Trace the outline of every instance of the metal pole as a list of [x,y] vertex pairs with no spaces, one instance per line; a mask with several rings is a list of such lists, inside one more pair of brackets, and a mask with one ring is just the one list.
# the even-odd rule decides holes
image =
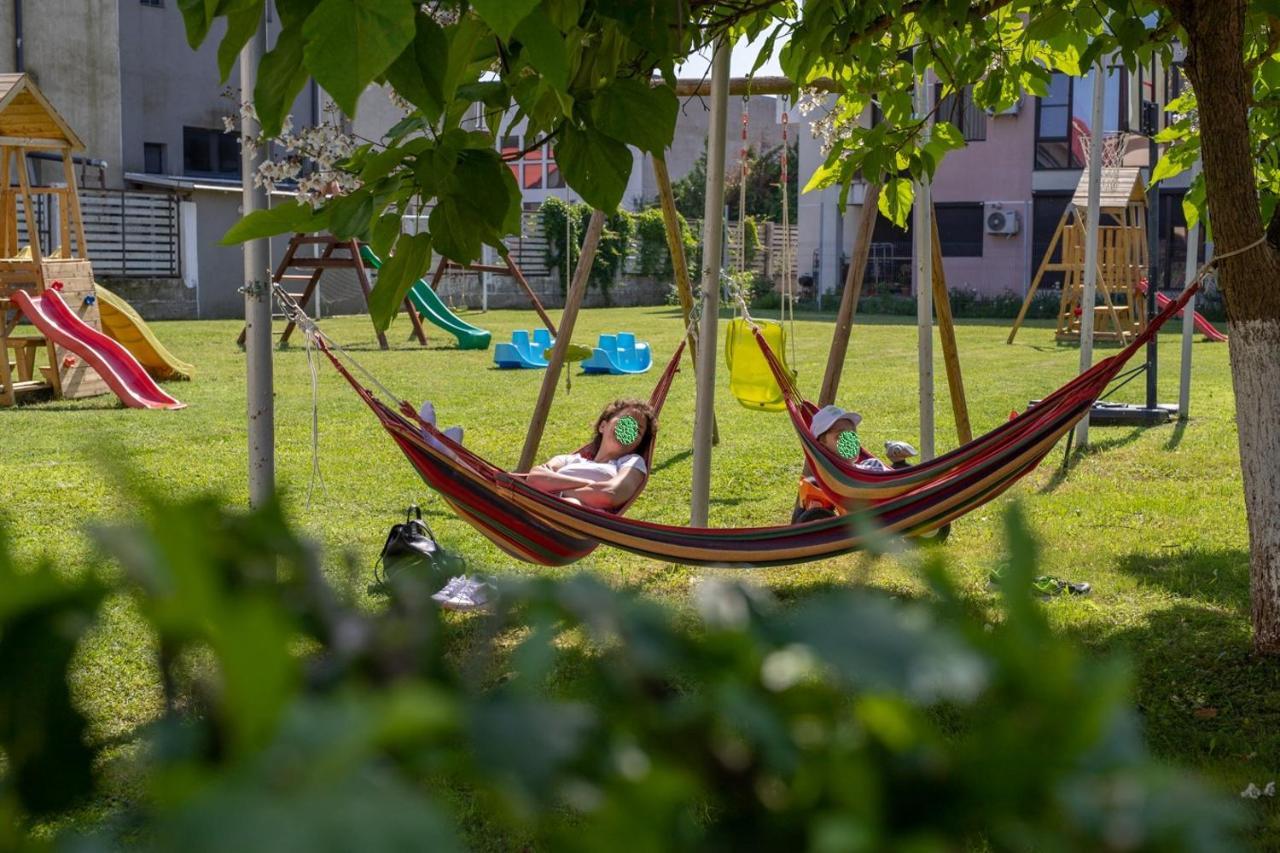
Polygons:
[[[916,281],[918,346],[920,450],[922,462],[935,457],[934,394],[932,304],[933,258],[931,238],[933,228],[931,189],[927,176],[916,182],[914,214],[914,250],[916,258]],[[931,109],[930,87],[923,78],[916,78],[915,113],[926,122],[921,141],[927,145],[930,136],[929,117]]]
[[[1196,296],[1192,294],[1183,310],[1181,351],[1179,406],[1179,418],[1184,420],[1189,418],[1190,385]],[[1199,242],[1199,221],[1186,229],[1186,254],[1184,280],[1184,287],[1191,285],[1194,280],[1198,266]],[[1201,163],[1198,159],[1193,166],[1190,175],[1193,184],[1201,169]]]
[[[1092,357],[1098,260],[1098,241],[1099,231],[1105,89],[1104,69],[1101,63],[1094,71],[1094,79],[1089,148],[1088,199],[1086,224],[1083,292],[1081,300],[1080,343],[1079,369],[1082,374],[1092,366]],[[1076,427],[1076,441],[1082,449],[1088,445],[1089,417],[1087,411]]]
[[[1161,184],[1156,184],[1148,189],[1149,214],[1148,219],[1148,241],[1149,249],[1148,282],[1146,303],[1147,323],[1157,314],[1156,294],[1159,283],[1159,257],[1161,214]],[[1157,409],[1157,379],[1158,335],[1152,335],[1146,347],[1147,364],[1146,381],[1146,408],[1151,411]],[[1159,156],[1158,146],[1153,135],[1149,141],[1149,160],[1148,183],[1154,172]],[[1152,65],[1153,99],[1159,104],[1157,73],[1161,70],[1157,59],[1153,58]],[[1152,131],[1158,131],[1159,120],[1157,116],[1156,127]]]
[[702,283],[703,297],[696,376],[696,400],[693,445],[693,468],[691,492],[691,525],[697,527],[707,526],[710,489],[712,441],[714,422],[714,395],[716,374],[717,330],[723,243],[723,203],[725,176],[725,133],[730,60],[732,44],[722,36],[717,42],[713,61],[711,106],[704,211]]
[[[265,239],[247,241],[244,245],[245,345],[246,363],[249,496],[251,507],[263,506],[274,494],[274,435],[271,295],[268,283],[269,273],[268,244]],[[255,186],[253,179],[265,157],[264,149],[242,144],[243,216],[269,206],[266,190]],[[242,50],[240,57],[241,101],[252,98],[259,64],[266,49],[265,20]],[[261,130],[257,122],[242,114],[242,138],[256,138]]]

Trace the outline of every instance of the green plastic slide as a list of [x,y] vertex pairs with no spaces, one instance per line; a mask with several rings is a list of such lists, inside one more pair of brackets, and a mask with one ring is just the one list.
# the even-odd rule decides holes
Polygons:
[[[460,349],[488,349],[491,339],[491,333],[467,323],[451,311],[424,279],[419,279],[410,290],[409,295],[411,302],[422,317],[456,337]],[[361,255],[365,262],[376,270],[381,268],[382,261],[367,245],[361,245]]]

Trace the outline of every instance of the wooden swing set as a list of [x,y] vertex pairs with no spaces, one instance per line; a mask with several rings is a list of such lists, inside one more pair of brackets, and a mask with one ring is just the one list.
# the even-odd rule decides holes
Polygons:
[[[1094,313],[1094,339],[1126,344],[1146,326],[1146,314],[1142,300],[1142,289],[1148,270],[1147,209],[1146,198],[1139,167],[1105,166],[1102,170],[1100,215],[1111,223],[1099,225],[1096,288],[1102,305],[1089,306]],[[1088,199],[1088,173],[1086,169],[1062,216],[1035,275],[1007,340],[1011,345],[1024,320],[1046,273],[1062,273],[1064,277],[1055,334],[1057,341],[1076,341],[1080,340],[1085,283],[1085,251]]]

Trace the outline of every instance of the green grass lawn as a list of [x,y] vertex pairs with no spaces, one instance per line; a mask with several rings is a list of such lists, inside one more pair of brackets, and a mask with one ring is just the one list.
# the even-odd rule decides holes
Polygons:
[[[1196,342],[1191,421],[1150,429],[1094,429],[1092,446],[1063,477],[1061,447],[1006,496],[956,523],[946,547],[954,573],[978,607],[995,609],[986,571],[1001,560],[1001,507],[1022,500],[1042,543],[1044,572],[1093,583],[1092,596],[1046,602],[1055,625],[1098,653],[1121,651],[1133,662],[1136,696],[1154,751],[1205,773],[1230,795],[1280,777],[1280,663],[1255,660],[1249,650],[1247,541],[1226,346]],[[25,557],[46,554],[69,573],[100,568],[82,531],[86,522],[130,513],[119,464],[176,494],[216,491],[233,505],[247,501],[243,354],[234,346],[239,322],[157,322],[155,332],[177,355],[197,366],[196,380],[167,386],[190,407],[177,413],[124,410],[113,397],[0,410],[5,450],[0,459],[16,550]],[[311,381],[305,350],[296,345],[276,355],[277,475],[295,522],[324,544],[335,577],[369,570],[388,528],[412,500],[423,503],[433,529],[447,545],[502,573],[588,571],[676,606],[685,606],[692,585],[702,577],[739,573],[672,566],[604,548],[573,568],[549,570],[514,564],[434,499],[337,373],[319,363],[319,461],[327,488],[306,501],[311,464]],[[490,352],[460,352],[440,333],[426,350],[406,342],[408,323],[401,317],[391,330],[392,351],[378,351],[367,317],[325,320],[323,326],[391,389],[414,403],[434,399],[443,425],[464,424],[467,444],[498,464],[515,465],[543,373],[493,369]],[[775,524],[788,520],[801,458],[787,417],[749,411],[732,400],[723,368],[719,376],[717,414],[722,442],[715,454],[711,522],[715,526]],[[1078,350],[1055,345],[1046,324],[1029,326],[1007,347],[1007,321],[966,321],[957,329],[974,429],[985,432],[1076,373]],[[160,691],[152,671],[148,638],[126,603],[116,601],[81,658],[74,689],[94,723],[94,736],[127,747],[132,732],[159,711]],[[862,437],[874,450],[891,437],[918,443],[914,324],[875,317],[860,319],[853,336],[839,402],[864,414]],[[652,482],[630,513],[637,518],[687,524],[693,420],[693,373],[683,370],[665,408]],[[922,594],[910,557],[851,556],[749,574],[784,601],[831,584],[868,584],[907,596]],[[573,376],[570,394],[561,386],[542,445],[544,458],[586,442],[595,413],[613,397],[646,397],[657,371],[638,377]],[[600,332],[630,330],[651,343],[659,369],[683,330],[674,309],[658,307],[583,311],[576,340],[591,343]],[[798,321],[797,362],[801,386],[816,396],[833,328],[828,317]],[[501,340],[536,321],[530,310],[467,315]],[[1257,819],[1260,842],[1280,846],[1280,808],[1265,798],[1244,805]],[[1161,401],[1177,399],[1177,337],[1161,335]],[[957,443],[940,356],[937,371],[939,452]],[[1141,379],[1122,391],[1118,399],[1140,400]]]

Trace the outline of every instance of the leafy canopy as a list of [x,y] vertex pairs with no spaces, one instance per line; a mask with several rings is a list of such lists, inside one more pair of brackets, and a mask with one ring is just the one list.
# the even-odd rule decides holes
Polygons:
[[[675,65],[722,36],[765,36],[759,63],[774,53],[797,89],[820,85],[835,95],[825,118],[827,156],[805,187],[845,186],[861,174],[887,184],[880,207],[891,220],[903,224],[913,202],[912,178],[931,176],[948,151],[963,145],[962,133],[946,121],[932,124],[913,106],[913,83],[928,68],[940,79],[942,96],[970,85],[977,107],[1003,110],[1025,93],[1045,95],[1055,70],[1077,76],[1108,55],[1134,68],[1158,53],[1167,60],[1179,29],[1165,3],[1149,0],[820,0],[765,3],[737,0],[436,0],[274,0],[282,32],[262,63],[253,98],[267,134],[277,131],[308,77],[314,77],[350,115],[369,84],[387,84],[413,108],[381,143],[361,146],[346,165],[364,184],[317,213],[301,207],[252,215],[226,237],[231,242],[293,230],[325,228],[368,240],[384,217],[419,205],[433,207],[427,237],[414,243],[412,260],[385,272],[378,286],[398,293],[430,264],[430,250],[464,263],[478,258],[483,243],[505,252],[500,239],[518,228],[519,190],[494,144],[513,122],[524,121],[531,147],[551,142],[565,180],[591,207],[614,211],[635,165],[633,151],[658,153],[671,143],[677,114]],[[219,17],[229,21],[219,52],[225,75],[268,0],[181,0],[189,41],[199,45]],[[1274,108],[1280,71],[1269,36],[1273,1],[1256,0],[1250,28],[1259,100],[1255,130],[1269,143],[1278,124]],[[1273,145],[1262,144],[1258,177],[1272,209],[1280,192],[1280,164]],[[1180,144],[1163,176],[1194,160],[1195,130],[1190,120],[1178,128]],[[379,298],[376,320],[389,323],[397,299]],[[883,119],[872,126],[865,119],[874,103]]]

